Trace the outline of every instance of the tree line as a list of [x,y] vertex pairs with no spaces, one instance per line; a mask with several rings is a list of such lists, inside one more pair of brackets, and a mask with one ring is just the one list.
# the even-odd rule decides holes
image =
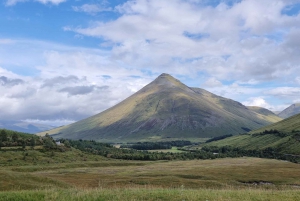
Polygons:
[[143,151],[132,149],[126,149],[116,148],[111,145],[103,143],[96,142],[92,140],[69,140],[70,146],[79,149],[79,150],[95,154],[110,158],[129,160],[182,160],[205,159],[211,159],[231,157],[235,158],[238,157],[242,157],[246,156],[251,157],[267,158],[285,160],[293,162],[298,163],[300,162],[300,157],[294,155],[282,154],[278,153],[276,149],[272,148],[268,148],[261,150],[248,150],[236,147],[227,146],[221,147],[216,147],[206,146],[199,150],[195,150],[187,151],[179,153],[173,153],[153,152]]
[[54,150],[65,151],[70,147],[67,141],[66,144],[62,144],[62,146],[58,146],[55,141],[51,136],[47,135],[43,137],[38,136],[31,134],[4,129],[0,129],[0,149],[1,151],[1,147],[15,147],[18,149],[25,150],[26,146],[30,146],[33,150],[36,146],[41,146],[46,150]]
[[193,144],[189,141],[183,140],[177,140],[175,141],[155,142],[140,142],[129,144],[123,144],[119,147],[122,148],[131,148],[137,150],[155,150],[166,149],[170,149],[173,147],[182,147],[190,145],[192,145]]

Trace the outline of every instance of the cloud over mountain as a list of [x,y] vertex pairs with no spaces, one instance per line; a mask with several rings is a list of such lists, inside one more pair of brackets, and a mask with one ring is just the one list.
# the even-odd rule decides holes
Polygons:
[[96,1],[92,0],[80,1],[54,0],[6,0],[0,7],[0,12],[6,17],[0,22],[0,26],[4,27],[0,39],[0,93],[4,95],[0,97],[1,118],[9,119],[14,118],[18,120],[29,119],[52,122],[59,120],[76,121],[104,110],[137,91],[163,72],[169,73],[191,86],[204,88],[216,94],[242,102],[280,110],[300,100],[298,95],[300,84],[299,74],[300,70],[299,29],[300,18],[299,0],[171,0],[146,0]]

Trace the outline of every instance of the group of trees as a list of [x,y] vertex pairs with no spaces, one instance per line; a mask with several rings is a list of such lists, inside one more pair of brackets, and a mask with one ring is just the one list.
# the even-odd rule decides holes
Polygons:
[[227,157],[241,157],[245,156],[252,157],[265,158],[274,159],[285,160],[293,162],[298,163],[300,162],[300,156],[289,154],[285,154],[281,153],[275,148],[269,147],[264,149],[258,150],[260,149],[253,150],[249,150],[237,147],[226,146],[220,147],[210,146],[212,147],[203,147],[202,150],[204,151],[216,153],[223,155]]
[[105,157],[113,158],[117,159],[134,160],[185,160],[198,158],[203,159],[215,158],[215,155],[212,153],[208,153],[200,151],[198,152],[191,152],[173,153],[151,152],[140,150],[130,149],[116,148],[109,144],[102,143],[96,142],[92,140],[91,141],[85,140],[69,140],[71,146],[80,150],[83,151],[104,156]]
[[156,142],[140,142],[132,144],[124,144],[119,148],[131,148],[137,150],[155,150],[166,149],[170,149],[175,146],[177,147],[181,147],[191,145],[193,144],[189,141],[181,140],[176,140],[178,141],[174,141]]
[[37,136],[25,134],[12,131],[4,129],[1,129],[0,132],[0,148],[3,147],[8,147],[21,146],[24,148],[26,147],[24,146],[29,146],[33,147],[37,145],[41,145],[42,143],[43,142],[39,141]]
[[55,150],[66,151],[70,146],[69,142],[66,140],[63,146],[58,146],[53,138],[48,135],[41,137],[35,135],[18,132],[13,131],[4,129],[0,129],[0,150],[2,146],[3,147],[16,147],[19,149],[25,149],[27,145],[33,148],[36,146],[43,146],[44,149],[49,150]]
[[81,150],[87,152],[100,155],[111,158],[130,160],[181,160],[204,159],[210,159],[230,157],[240,157],[247,156],[251,157],[270,158],[274,159],[287,160],[293,162],[300,162],[300,158],[296,156],[292,155],[281,154],[277,152],[277,150],[273,148],[269,148],[261,150],[247,150],[228,146],[220,147],[204,147],[199,150],[188,151],[179,153],[173,153],[153,152],[141,151],[133,149],[124,149],[116,148],[111,145],[97,142],[93,141],[81,140],[77,141],[73,140],[70,140],[70,145],[73,147]]
[[225,135],[214,137],[206,141],[206,143],[207,143],[220,140],[233,136],[232,134],[227,134],[229,135]]
[[289,135],[288,133],[281,132],[275,129],[270,129],[272,130],[266,130],[262,132],[253,134],[253,136],[260,136],[270,134],[275,135],[279,137],[285,137]]

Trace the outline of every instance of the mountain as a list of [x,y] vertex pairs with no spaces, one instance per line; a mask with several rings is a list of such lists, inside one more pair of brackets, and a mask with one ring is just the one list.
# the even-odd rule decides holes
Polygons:
[[53,129],[56,127],[52,126],[46,125],[34,123],[30,123],[21,121],[2,121],[4,120],[0,121],[0,128],[2,128],[17,131],[19,132],[30,133],[32,134],[44,131]]
[[295,115],[300,113],[300,103],[295,103],[297,104],[292,104],[292,105],[285,109],[277,115],[282,118],[287,118]]
[[261,115],[262,115],[262,118],[264,118],[268,121],[273,122],[277,122],[282,120],[282,118],[278,116],[273,112],[267,109],[261,107],[255,106],[247,106],[248,109]]
[[182,138],[187,139],[204,138],[218,136],[226,134],[233,134],[244,133],[261,127],[277,121],[277,120],[249,109],[240,103],[211,93],[203,89],[197,88],[192,88],[185,85],[178,80],[167,74],[163,74],[134,94],[118,104],[99,114],[66,126],[57,128],[46,132],[40,133],[37,135],[44,135],[47,133],[57,138],[82,139],[91,139],[106,142],[143,141],[168,140]]
[[228,146],[239,147],[247,149],[253,149],[255,150],[260,149],[264,149],[269,147],[276,148],[279,152],[283,153],[294,154],[300,154],[300,114],[296,115],[273,124],[253,131],[247,134],[230,137],[223,140],[212,142],[207,145],[214,146]]

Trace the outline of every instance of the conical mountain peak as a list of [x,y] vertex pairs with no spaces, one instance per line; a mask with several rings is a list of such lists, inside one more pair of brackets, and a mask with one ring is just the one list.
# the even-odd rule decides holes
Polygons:
[[179,89],[190,92],[193,92],[190,88],[175,78],[169,74],[164,73],[159,76],[152,82],[145,87],[148,88],[152,88],[150,89],[156,88],[160,90],[177,89]]
[[154,82],[161,84],[171,83],[175,84],[178,83],[182,84],[181,82],[170,75],[165,73],[162,74],[155,79]]
[[241,104],[235,101],[221,97],[197,88],[190,88],[175,78],[168,74],[163,73],[148,85],[126,99],[114,106],[98,114],[70,125],[59,128],[46,132],[50,134],[57,134],[54,136],[58,138],[79,139],[90,139],[109,142],[123,141],[158,140],[205,138],[228,134],[236,134],[259,128],[263,125],[267,125],[271,122],[264,115],[251,111]]

